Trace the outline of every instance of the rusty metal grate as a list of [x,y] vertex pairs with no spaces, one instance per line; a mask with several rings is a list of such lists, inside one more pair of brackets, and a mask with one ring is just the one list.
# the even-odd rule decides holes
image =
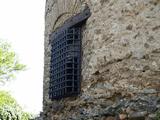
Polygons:
[[64,97],[68,97],[70,96],[77,95],[80,93],[80,89],[81,63],[81,28],[83,24],[84,20],[85,20],[90,16],[90,12],[87,10],[75,16],[66,21],[66,22],[63,26],[53,33],[50,37],[50,43],[52,47],[51,50],[50,72],[50,76],[49,93],[49,98],[53,100],[54,99],[60,99]]

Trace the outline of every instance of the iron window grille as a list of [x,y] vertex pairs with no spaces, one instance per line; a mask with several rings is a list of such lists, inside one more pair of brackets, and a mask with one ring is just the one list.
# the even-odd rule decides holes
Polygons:
[[51,52],[50,71],[49,97],[51,100],[65,98],[63,97],[68,97],[78,95],[80,92],[81,71],[81,28],[84,23],[90,15],[90,13],[89,9],[87,9],[82,12],[70,18],[58,29],[50,35]]

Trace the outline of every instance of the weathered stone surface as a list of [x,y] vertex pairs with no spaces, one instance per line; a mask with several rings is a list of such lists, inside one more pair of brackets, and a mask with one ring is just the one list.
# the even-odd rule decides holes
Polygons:
[[145,120],[146,114],[147,116],[147,111],[143,111],[141,112],[134,112],[131,114],[129,114],[129,120]]
[[[110,115],[114,115],[113,118],[114,118],[123,112],[129,114],[133,112],[141,112],[146,111],[149,113],[155,113],[159,108],[160,103],[157,99],[160,94],[160,20],[160,0],[46,0],[45,29],[45,53],[44,76],[44,87],[43,98],[44,120],[101,120],[106,119]],[[52,32],[63,24],[65,20],[83,10],[87,6],[91,9],[92,14],[83,28],[82,50],[83,54],[82,63],[82,84],[81,94],[75,98],[68,98],[57,101],[50,101],[48,97],[49,76],[50,54],[51,47],[49,43],[49,36]]]
[[126,120],[127,118],[127,114],[120,114],[119,117],[120,120]]

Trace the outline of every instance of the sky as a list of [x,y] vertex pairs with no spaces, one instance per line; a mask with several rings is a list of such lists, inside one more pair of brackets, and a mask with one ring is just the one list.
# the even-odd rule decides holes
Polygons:
[[6,84],[3,88],[4,89],[10,92],[12,95],[24,109],[26,111],[31,112],[35,114],[40,113],[38,112],[42,110],[42,96],[43,68],[43,61],[44,45],[43,47],[44,39],[44,20],[45,0],[0,0],[0,39],[2,39],[6,40],[10,42],[13,48],[18,55],[20,60],[23,64],[27,65],[27,70],[23,72],[18,73],[16,79],[11,81]]

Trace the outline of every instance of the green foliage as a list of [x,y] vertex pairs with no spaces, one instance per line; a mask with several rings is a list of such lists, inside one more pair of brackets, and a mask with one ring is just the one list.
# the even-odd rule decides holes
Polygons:
[[11,96],[8,92],[2,91],[0,91],[0,120],[29,120],[31,119],[31,115],[28,113],[22,111],[22,109],[17,103],[15,99],[11,97]]
[[[0,40],[0,83],[5,83],[7,79],[8,80],[13,79],[15,76],[16,72],[24,70],[26,66],[20,63],[17,56],[13,50],[12,49],[10,45],[6,41]],[[0,91],[0,120],[29,120],[31,119],[31,115],[30,114],[23,111],[21,107],[20,107],[16,101],[9,93],[4,91]]]
[[[13,50],[12,49],[10,45],[6,41],[0,40],[0,83],[5,83],[7,79],[8,80],[13,79],[15,76],[16,72],[24,70],[26,66],[20,63],[17,56]],[[9,93],[4,91],[0,91],[0,120],[27,120],[31,119],[31,115],[30,114],[23,111],[21,107],[20,107],[16,101]]]
[[4,40],[0,40],[0,80],[1,82],[5,82],[5,81],[15,77],[15,73],[19,71],[24,70],[26,66],[20,63],[17,56],[13,50],[12,49],[10,45],[11,44],[9,44],[5,41]]

